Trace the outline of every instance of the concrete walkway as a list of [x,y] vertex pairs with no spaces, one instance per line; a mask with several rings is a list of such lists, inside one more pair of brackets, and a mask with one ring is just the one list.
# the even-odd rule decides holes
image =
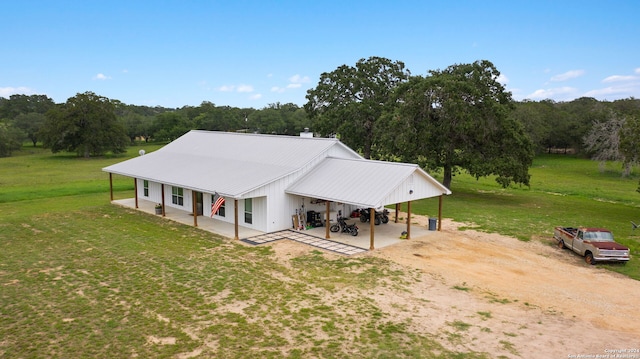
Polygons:
[[[346,223],[355,223],[359,229],[359,236],[352,236],[347,233],[330,233],[330,238],[326,238],[326,227],[319,227],[301,231],[291,230],[284,230],[271,233],[266,233],[240,226],[238,236],[243,242],[255,245],[286,239],[292,240],[319,248],[347,255],[361,253],[370,250],[370,224],[360,222],[358,218],[349,218]],[[374,226],[374,248],[381,248],[404,241],[400,236],[406,229],[406,223],[394,223],[391,215],[389,223]],[[203,216],[198,216],[197,220],[198,228],[229,238],[234,238],[235,234],[234,224]],[[165,211],[165,218],[171,220],[188,225],[193,226],[194,222],[192,213],[166,206]],[[417,238],[434,233],[424,226],[411,224],[411,238]],[[155,203],[150,201],[138,199],[138,210],[155,215]],[[115,200],[111,202],[125,207],[135,209],[135,198]]]
[[308,233],[308,231],[283,230],[277,232],[269,233],[241,240],[251,244],[257,245],[283,239],[287,239],[302,243],[322,249],[346,255],[351,255],[366,252],[367,249],[362,248],[351,245],[317,237]]

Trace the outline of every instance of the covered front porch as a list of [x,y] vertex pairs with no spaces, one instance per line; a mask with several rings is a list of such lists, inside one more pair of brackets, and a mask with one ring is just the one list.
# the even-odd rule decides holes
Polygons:
[[[205,216],[198,216],[196,220],[198,228],[233,239],[235,236],[235,231],[234,224]],[[138,208],[136,208],[136,198],[126,198],[128,199],[113,200],[112,203],[125,207],[139,210],[143,212],[155,215],[155,202],[149,201],[142,199],[138,199]],[[182,210],[165,205],[165,218],[187,225],[193,226],[195,221],[192,212]],[[240,226],[239,225],[238,232],[239,238],[246,238],[262,234],[263,232]]]
[[[291,235],[285,235],[281,230],[279,238],[296,240],[295,233],[305,234],[310,236],[359,248],[366,250],[370,250],[370,223],[363,223],[357,218],[348,218],[347,223],[356,223],[359,229],[359,236],[353,236],[347,233],[331,233],[330,238],[325,239],[326,227],[319,227],[298,231],[291,230]],[[165,211],[165,218],[187,225],[193,226],[196,222],[198,228],[232,239],[235,237],[235,231],[234,224],[205,216],[198,216],[194,222],[192,213],[166,206]],[[406,218],[395,223],[393,213],[388,224],[374,225],[375,237],[375,248],[382,248],[408,239],[400,239],[401,233],[407,229]],[[137,209],[135,198],[113,200],[112,203],[125,207],[138,210],[155,215],[155,202],[139,199]],[[243,227],[239,227],[238,239],[253,242],[252,238],[262,238],[267,233]],[[434,233],[425,226],[411,224],[411,238],[421,237]],[[324,248],[323,244],[314,246]],[[307,242],[298,240],[302,244]]]

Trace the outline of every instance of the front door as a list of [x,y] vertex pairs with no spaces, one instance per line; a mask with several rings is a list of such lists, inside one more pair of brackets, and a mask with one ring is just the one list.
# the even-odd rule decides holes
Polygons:
[[203,193],[199,192],[196,192],[196,199],[197,215],[199,216],[203,215]]

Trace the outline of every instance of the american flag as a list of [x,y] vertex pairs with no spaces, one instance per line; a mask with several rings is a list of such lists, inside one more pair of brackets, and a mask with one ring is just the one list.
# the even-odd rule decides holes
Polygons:
[[220,207],[224,204],[225,200],[225,199],[216,192],[214,195],[211,207],[211,213],[210,217],[213,217],[215,213],[217,213]]

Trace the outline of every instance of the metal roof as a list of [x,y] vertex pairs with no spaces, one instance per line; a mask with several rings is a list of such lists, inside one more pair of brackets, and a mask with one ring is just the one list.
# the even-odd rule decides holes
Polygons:
[[[437,193],[437,195],[446,195],[451,194],[450,190],[432,177],[415,164],[398,163],[358,159],[327,158],[289,187],[285,192],[306,197],[315,198],[338,202],[348,203],[368,208],[374,208],[398,202],[385,203],[385,199],[413,174],[417,174],[417,178],[431,189],[430,193]],[[416,199],[426,198],[433,195],[425,196]]]
[[354,158],[361,158],[358,154],[336,139],[324,138],[306,138],[294,136],[282,136],[193,130],[156,151],[103,168],[103,171],[192,189],[204,192],[217,192],[225,196],[238,198],[243,194],[299,170],[319,156],[323,156],[333,146],[339,146]]

